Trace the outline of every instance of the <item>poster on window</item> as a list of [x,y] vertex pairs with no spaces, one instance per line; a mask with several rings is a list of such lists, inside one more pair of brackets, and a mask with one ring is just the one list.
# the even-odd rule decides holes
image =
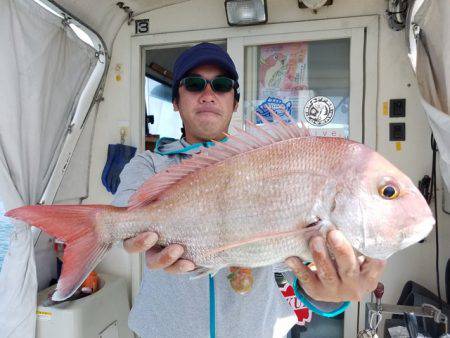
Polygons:
[[297,121],[298,117],[298,101],[303,96],[308,95],[308,71],[307,67],[308,57],[308,44],[305,42],[295,42],[282,44],[264,45],[259,47],[258,74],[258,99],[259,104],[257,111],[265,117],[271,115],[263,108],[268,105],[281,116],[283,115],[280,107],[286,109]]

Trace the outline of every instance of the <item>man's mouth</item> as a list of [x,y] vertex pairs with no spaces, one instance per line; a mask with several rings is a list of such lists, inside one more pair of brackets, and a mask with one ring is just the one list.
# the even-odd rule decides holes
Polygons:
[[205,110],[201,110],[197,111],[197,114],[201,114],[199,115],[206,114],[211,114],[220,116],[221,114],[217,110],[203,109]]

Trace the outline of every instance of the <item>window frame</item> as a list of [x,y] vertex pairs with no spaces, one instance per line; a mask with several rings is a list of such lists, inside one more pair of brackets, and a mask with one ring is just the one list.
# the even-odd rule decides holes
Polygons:
[[[350,130],[350,138],[361,142],[376,150],[376,143],[378,100],[378,71],[379,15],[369,15],[365,16],[270,24],[255,26],[250,26],[243,29],[239,27],[216,28],[212,29],[183,31],[143,35],[133,35],[131,41],[131,58],[130,117],[131,143],[138,145],[139,151],[144,149],[145,134],[143,117],[144,89],[142,80],[145,68],[145,51],[149,49],[174,46],[179,47],[207,41],[213,42],[226,39],[228,52],[234,60],[240,78],[244,77],[244,45],[249,44],[254,44],[265,41],[270,44],[276,41],[285,41],[295,37],[295,41],[311,39],[319,40],[346,34],[358,40],[359,44],[356,49],[351,46],[351,58],[359,57],[362,80],[356,81],[362,84],[358,90],[360,94],[355,94],[352,89],[355,85],[350,81],[351,91],[350,95],[359,95],[361,100],[358,104],[361,108],[361,114],[352,121],[350,127],[360,124],[361,128]],[[344,338],[355,337],[358,327],[364,327],[364,302],[351,304],[344,318]],[[139,257],[132,257],[131,262],[132,300],[136,296],[139,290],[144,267],[143,254]],[[243,108],[240,103],[237,113],[233,115],[231,125],[243,127]],[[358,316],[358,307],[362,315]]]

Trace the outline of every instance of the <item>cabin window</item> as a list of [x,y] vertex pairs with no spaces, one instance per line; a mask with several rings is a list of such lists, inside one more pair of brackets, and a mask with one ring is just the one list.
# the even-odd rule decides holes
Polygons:
[[258,124],[261,120],[252,113],[256,111],[265,117],[271,117],[265,106],[267,105],[282,115],[282,108],[286,109],[297,122],[301,121],[318,136],[332,136],[349,137],[350,64],[350,39],[337,39],[333,40],[305,41],[249,46],[245,47],[245,91],[244,114]]
[[[144,89],[145,111],[145,133],[146,131],[145,146],[146,150],[154,150],[158,138],[167,137],[178,139],[182,137],[182,122],[179,113],[173,110],[172,99],[172,74],[173,66],[178,56],[193,44],[188,45],[168,47],[154,47],[145,51],[145,78]],[[225,50],[227,49],[225,41],[216,43]]]
[[182,122],[178,112],[173,110],[171,85],[158,81],[150,77],[145,77],[145,91],[146,111],[147,123],[146,134],[154,136],[163,137],[180,138],[182,134],[181,130],[182,126]]
[[6,255],[8,250],[10,238],[12,232],[13,226],[9,219],[5,217],[4,216],[5,211],[4,206],[2,201],[0,201],[0,270],[1,270],[5,255]]

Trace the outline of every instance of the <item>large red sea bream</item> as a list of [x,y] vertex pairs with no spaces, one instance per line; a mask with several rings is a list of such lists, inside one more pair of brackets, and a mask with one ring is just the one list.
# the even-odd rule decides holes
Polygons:
[[310,260],[307,242],[312,235],[325,233],[332,227],[340,229],[359,253],[375,258],[386,258],[395,252],[419,241],[428,235],[434,223],[433,215],[425,200],[409,178],[376,152],[361,144],[340,138],[313,137],[295,123],[287,124],[274,114],[275,123],[266,123],[263,128],[248,122],[248,131],[239,130],[225,142],[219,142],[180,164],[152,177],[132,197],[128,208],[119,208],[106,205],[80,205],[28,206],[8,211],[7,216],[29,223],[64,241],[66,245],[62,274],[52,299],[61,300],[70,297],[114,243],[148,230],[156,231],[159,235],[159,244],[180,243],[185,247],[185,258],[192,260],[202,271],[216,271],[227,266],[256,267],[282,262],[291,255]]

